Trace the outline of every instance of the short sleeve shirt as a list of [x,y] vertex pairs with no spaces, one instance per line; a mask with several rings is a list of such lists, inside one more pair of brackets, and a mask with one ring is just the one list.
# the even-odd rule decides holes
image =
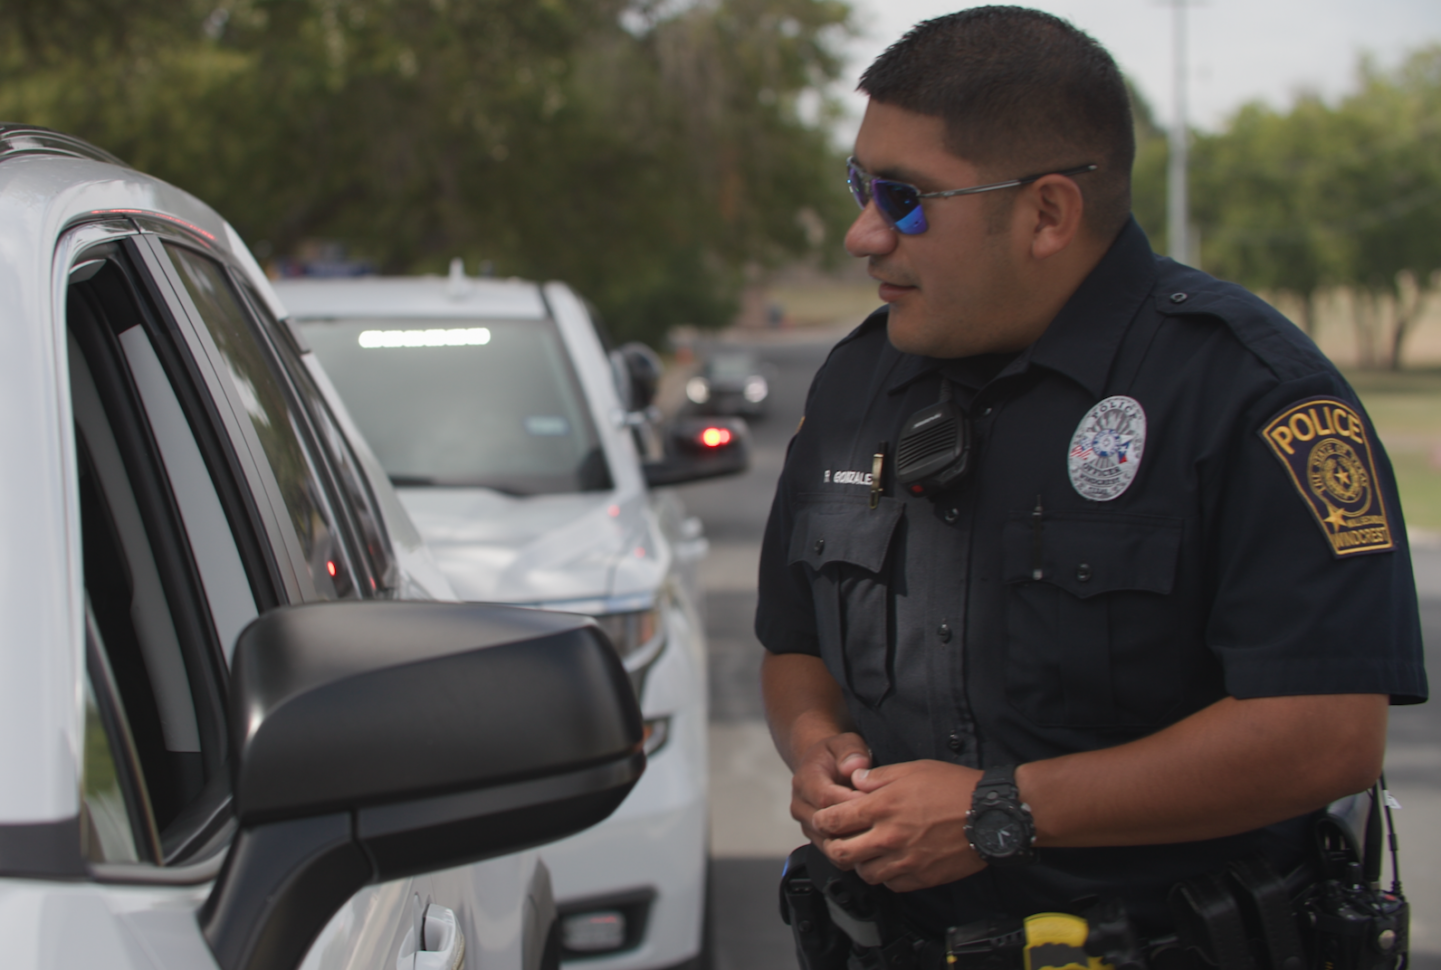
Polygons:
[[[1401,704],[1427,697],[1414,583],[1394,480],[1383,448],[1352,389],[1306,335],[1245,290],[1157,256],[1133,220],[1040,338],[1017,356],[940,360],[900,353],[887,340],[884,309],[839,343],[815,378],[779,483],[762,547],[756,632],[766,650],[818,655],[835,678],[878,764],[933,758],[980,768],[1114,746],[1152,733],[1226,697],[1382,692]],[[1181,846],[1043,851],[1039,866],[988,873],[989,894],[1029,913],[1092,893],[1121,890],[1143,911],[1176,880],[1249,851],[1267,851],[1279,866],[1295,860],[1306,837],[1302,820],[1243,836]],[[971,422],[969,471],[939,495],[914,496],[895,481],[896,445],[905,419],[942,399],[942,385]]]

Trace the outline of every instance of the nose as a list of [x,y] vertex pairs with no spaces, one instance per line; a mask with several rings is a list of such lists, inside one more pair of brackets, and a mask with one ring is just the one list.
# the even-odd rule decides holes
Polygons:
[[896,247],[898,233],[887,224],[872,200],[859,214],[847,232],[845,238],[845,249],[852,257],[866,257],[886,255]]

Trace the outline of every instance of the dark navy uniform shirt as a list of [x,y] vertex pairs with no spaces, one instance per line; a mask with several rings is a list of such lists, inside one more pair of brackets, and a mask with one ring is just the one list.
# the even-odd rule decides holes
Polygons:
[[[1113,746],[1153,733],[1223,698],[1380,692],[1403,704],[1426,698],[1416,597],[1400,508],[1388,461],[1351,388],[1308,338],[1264,302],[1237,287],[1155,255],[1133,221],[1040,338],[1021,354],[944,360],[903,354],[889,344],[882,309],[836,346],[814,381],[774,499],[762,550],[756,632],[768,651],[819,655],[842,688],[849,711],[879,764],[934,758],[981,769]],[[1037,866],[986,871],[950,886],[909,895],[917,924],[934,932],[968,919],[1066,908],[1082,896],[1119,891],[1145,926],[1165,924],[1164,893],[1176,880],[1256,850],[1286,869],[1301,861],[1309,820],[1300,819],[1238,837],[1172,846],[1042,850]],[[974,423],[970,472],[937,497],[914,497],[894,482],[895,443],[904,420],[940,399],[943,380]],[[871,470],[879,446],[884,455],[879,502],[871,508]]]

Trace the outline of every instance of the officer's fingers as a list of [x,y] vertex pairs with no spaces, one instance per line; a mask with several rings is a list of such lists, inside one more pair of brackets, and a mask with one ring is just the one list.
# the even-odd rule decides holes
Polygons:
[[[856,872],[871,885],[883,884],[896,892],[908,892],[937,885],[950,879],[937,879],[937,873],[931,871],[923,856],[893,846],[887,851],[878,853],[857,867]],[[955,877],[971,874],[967,872]]]
[[822,808],[812,816],[812,825],[820,832],[831,837],[842,836],[864,831],[871,827],[871,821],[860,798]]
[[816,806],[812,805],[798,794],[793,792],[790,808],[791,817],[799,822],[804,828],[810,825],[811,818],[816,810]]
[[806,785],[836,785],[849,786],[849,777],[839,769],[838,764],[831,751],[823,746],[817,746],[802,760],[793,777]]
[[864,797],[864,793],[838,785],[816,792],[820,800],[816,807],[822,809],[852,801]]
[[814,809],[820,809],[849,800],[860,795],[855,790],[836,783],[824,775],[817,772],[798,773],[793,777],[792,786],[793,798],[804,801]]
[[891,850],[875,837],[873,832],[866,832],[847,838],[829,838],[822,841],[820,847],[830,860],[839,867],[854,869],[865,878],[865,872],[886,871],[884,864]]
[[894,891],[903,892],[920,887],[915,878],[895,857],[887,855],[879,857],[857,866],[855,870],[860,877],[871,885],[884,885]]
[[890,765],[877,768],[861,768],[850,775],[850,783],[857,791],[865,793],[873,792],[890,784],[907,774],[906,765]]
[[871,767],[872,762],[870,750],[860,735],[853,733],[846,733],[835,736],[827,741],[827,746],[834,759],[840,779],[848,778],[854,771]]

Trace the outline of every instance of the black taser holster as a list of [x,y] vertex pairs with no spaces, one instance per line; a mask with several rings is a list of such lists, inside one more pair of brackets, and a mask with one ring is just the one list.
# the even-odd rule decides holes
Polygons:
[[[1399,884],[1397,843],[1382,779],[1370,791],[1333,803],[1315,823],[1317,856],[1315,865],[1302,867],[1283,880],[1262,857],[1231,861],[1224,869],[1187,879],[1173,886],[1168,900],[1178,933],[1175,946],[1192,958],[1192,965],[1229,970],[1395,970],[1408,964],[1409,906]],[[1386,816],[1393,867],[1393,882],[1389,891],[1382,888],[1382,815]]]
[[926,941],[905,929],[887,895],[864,882],[858,875],[837,869],[821,851],[808,844],[793,851],[788,858],[780,885],[780,916],[792,928],[800,970],[937,970],[944,964],[944,952],[940,942]]

